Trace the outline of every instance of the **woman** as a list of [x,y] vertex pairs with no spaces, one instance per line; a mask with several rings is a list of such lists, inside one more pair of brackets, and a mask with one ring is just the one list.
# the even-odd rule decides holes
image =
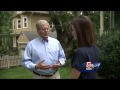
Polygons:
[[90,71],[90,68],[91,69],[94,64],[91,64],[91,67],[88,67],[89,70],[86,70],[88,69],[83,69],[83,66],[85,66],[85,68],[87,68],[86,62],[87,64],[88,62],[88,66],[90,62],[91,63],[98,62],[99,60],[99,52],[97,46],[95,44],[95,37],[93,24],[91,20],[90,21],[89,17],[82,15],[79,16],[74,18],[71,23],[72,29],[71,28],[72,32],[72,33],[74,37],[75,40],[76,38],[78,47],[71,60],[71,64],[72,68],[71,77],[69,78],[74,79],[95,79],[99,78],[97,76],[97,71],[94,70],[94,72]]

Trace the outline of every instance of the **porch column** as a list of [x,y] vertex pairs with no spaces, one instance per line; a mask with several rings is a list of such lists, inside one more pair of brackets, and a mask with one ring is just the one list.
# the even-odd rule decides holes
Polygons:
[[16,47],[16,36],[14,34],[13,39],[13,47]]
[[104,25],[104,11],[100,11],[100,36],[103,35]]

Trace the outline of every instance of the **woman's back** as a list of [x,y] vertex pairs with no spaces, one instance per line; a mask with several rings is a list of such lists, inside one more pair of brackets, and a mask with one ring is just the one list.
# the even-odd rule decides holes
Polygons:
[[97,47],[95,46],[97,45],[94,45],[90,46],[84,46],[80,48],[75,52],[73,57],[71,61],[71,63],[72,67],[73,67],[82,73],[80,74],[79,79],[97,79],[97,72],[93,71],[95,72],[89,72],[86,70],[85,72],[86,66],[86,65],[83,66],[84,63],[89,62],[98,62],[99,60],[99,51]]
[[71,78],[79,78],[77,77],[84,79],[96,79],[97,77],[97,72],[95,67],[94,68],[94,62],[95,64],[96,65],[95,61],[96,62],[100,61],[99,60],[99,53],[98,49],[95,44],[95,39],[96,41],[95,36],[94,27],[92,22],[90,18],[89,17],[84,15],[81,15],[77,17],[74,17],[71,23],[71,31],[73,35],[75,40],[77,40],[77,46],[78,48],[76,52],[75,52],[71,61],[72,69]]

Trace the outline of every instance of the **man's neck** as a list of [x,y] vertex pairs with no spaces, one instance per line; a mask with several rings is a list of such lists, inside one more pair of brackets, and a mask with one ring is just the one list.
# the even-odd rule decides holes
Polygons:
[[49,42],[48,41],[48,37],[46,38],[44,38],[40,36],[41,40]]

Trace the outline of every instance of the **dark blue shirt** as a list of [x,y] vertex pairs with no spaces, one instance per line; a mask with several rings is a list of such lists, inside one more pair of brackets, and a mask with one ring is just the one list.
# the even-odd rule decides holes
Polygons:
[[[71,64],[72,68],[74,68],[78,70],[79,71],[83,70],[82,69],[82,64],[85,62],[94,62],[99,61],[99,51],[97,47],[95,46],[97,45],[93,45],[91,46],[84,46],[80,48],[77,49],[73,56],[71,60]],[[81,72],[80,77],[79,75],[79,79],[97,79],[98,78],[97,73],[98,72]]]

